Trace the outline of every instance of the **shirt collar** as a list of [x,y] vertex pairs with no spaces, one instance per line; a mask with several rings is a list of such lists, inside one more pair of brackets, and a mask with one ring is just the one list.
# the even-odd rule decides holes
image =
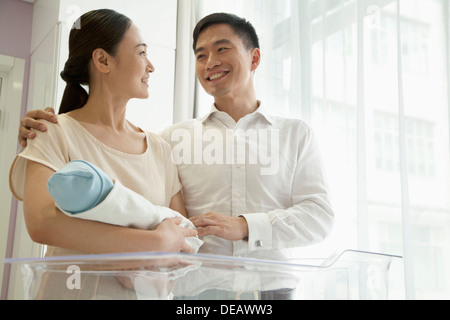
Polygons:
[[[273,120],[271,115],[270,115],[265,107],[265,106],[261,101],[257,101],[259,102],[259,106],[257,110],[251,114],[246,115],[244,118],[247,117],[252,117],[259,116],[264,118],[268,123],[272,125],[273,124]],[[202,119],[202,123],[204,123],[211,118],[214,114],[216,114],[225,113],[219,110],[218,110],[214,103],[213,102],[210,112],[203,117]]]

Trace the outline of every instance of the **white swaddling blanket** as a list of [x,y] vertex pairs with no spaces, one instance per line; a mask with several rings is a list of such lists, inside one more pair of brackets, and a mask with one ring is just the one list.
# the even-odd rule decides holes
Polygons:
[[[150,230],[155,229],[163,221],[168,218],[182,218],[181,227],[191,228],[195,229],[195,226],[186,218],[179,213],[169,208],[161,206],[156,206],[142,196],[122,185],[120,181],[116,180],[113,188],[106,198],[100,203],[93,208],[78,214],[73,214],[65,211],[56,204],[57,207],[66,215],[70,217],[95,221],[126,227]],[[196,236],[186,238],[187,243],[196,253],[204,242]]]

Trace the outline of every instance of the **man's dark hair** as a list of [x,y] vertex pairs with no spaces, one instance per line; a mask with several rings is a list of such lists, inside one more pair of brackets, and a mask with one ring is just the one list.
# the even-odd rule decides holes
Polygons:
[[225,13],[215,13],[205,17],[198,22],[194,30],[193,35],[193,47],[194,51],[196,50],[197,42],[199,36],[202,31],[209,27],[213,25],[220,24],[226,24],[232,27],[235,33],[241,38],[246,49],[250,50],[256,48],[260,48],[259,44],[259,40],[255,29],[251,23],[244,19],[233,14]]

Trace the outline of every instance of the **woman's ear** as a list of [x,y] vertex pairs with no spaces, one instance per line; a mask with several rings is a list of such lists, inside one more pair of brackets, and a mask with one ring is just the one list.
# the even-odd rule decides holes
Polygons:
[[92,56],[92,61],[94,66],[99,72],[104,73],[109,73],[111,69],[110,70],[111,57],[105,50],[101,49],[97,49],[93,51]]

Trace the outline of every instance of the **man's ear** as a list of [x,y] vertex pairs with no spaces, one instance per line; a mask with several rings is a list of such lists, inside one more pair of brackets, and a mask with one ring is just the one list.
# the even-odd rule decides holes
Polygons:
[[93,51],[92,56],[92,61],[94,66],[99,72],[104,73],[109,73],[111,69],[110,70],[111,64],[110,66],[111,61],[111,57],[105,50],[101,49],[97,49]]
[[251,71],[255,71],[258,68],[261,61],[261,53],[260,49],[256,48],[253,48],[251,52],[252,62],[251,67]]

